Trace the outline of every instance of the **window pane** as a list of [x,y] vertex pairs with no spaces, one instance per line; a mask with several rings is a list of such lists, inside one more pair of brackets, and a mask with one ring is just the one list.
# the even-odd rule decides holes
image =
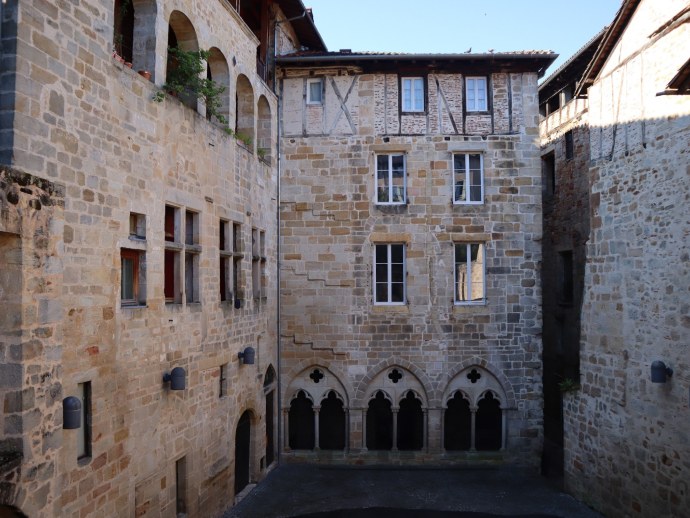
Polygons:
[[393,283],[391,287],[391,302],[404,302],[404,285],[401,283]]
[[387,263],[387,246],[385,245],[376,245],[376,262],[377,264],[382,263]]
[[472,285],[471,294],[471,300],[478,301],[482,300],[484,297],[484,269],[483,265],[484,261],[483,255],[484,247],[480,244],[470,244],[471,256],[471,281]]
[[404,279],[404,269],[402,264],[394,264],[391,268],[391,275],[392,279],[391,279],[393,283],[402,283]]
[[377,283],[376,286],[376,290],[375,301],[378,302],[388,302],[387,284],[385,283]]
[[414,80],[414,88],[415,86],[414,99],[415,103],[414,108],[417,111],[423,111],[424,107],[423,105],[424,97],[423,84],[423,80],[420,78]]
[[411,111],[411,79],[403,79],[403,111]]
[[388,269],[387,264],[377,264],[376,267],[376,281],[380,283],[381,282],[387,282],[388,274]]
[[396,263],[403,263],[404,251],[403,245],[390,245],[391,251],[391,262],[395,264]]
[[122,258],[121,263],[121,300],[134,300],[134,295],[133,287],[134,283],[134,261],[130,258]]
[[481,156],[478,154],[470,154],[469,157],[469,166],[471,170],[480,170],[481,168]]
[[321,85],[321,81],[313,81],[309,83],[309,101],[315,103],[320,103],[322,99],[321,98],[322,89]]
[[465,167],[465,156],[467,155],[461,154],[455,154],[454,157],[454,169],[457,171],[463,171],[464,173]]

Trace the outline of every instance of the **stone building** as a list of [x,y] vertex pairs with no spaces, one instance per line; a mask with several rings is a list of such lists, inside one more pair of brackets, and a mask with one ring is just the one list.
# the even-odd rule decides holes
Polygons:
[[537,465],[542,443],[540,263],[541,259],[541,178],[538,139],[537,80],[556,55],[546,52],[443,55],[410,55],[340,52],[300,52],[278,58],[282,110],[281,129],[280,289],[281,293],[280,345],[284,459],[325,462],[392,463],[506,461]]
[[[2,63],[0,90],[0,300],[0,515],[14,508],[33,518],[59,516],[212,516],[218,514],[250,482],[259,480],[276,458],[277,432],[277,100],[270,71],[277,38],[278,53],[325,46],[300,0],[248,1],[134,0],[62,2],[9,0],[0,4]],[[152,100],[178,62],[170,59],[169,46],[189,51],[208,48],[207,76],[225,87],[218,111],[238,138],[228,135],[217,118],[207,117],[204,102],[188,96]],[[63,429],[63,399],[77,397],[78,429]],[[166,382],[169,373],[183,374],[181,391],[178,378]]]
[[[573,288],[584,265],[579,364],[579,389],[564,396],[563,414],[566,486],[575,496],[610,516],[687,516],[690,505],[688,482],[690,475],[688,344],[690,337],[689,303],[688,234],[687,198],[690,191],[690,63],[687,51],[690,38],[690,7],[686,0],[625,0],[578,79],[573,101],[542,120],[543,157],[555,143],[557,191],[561,177],[577,185],[583,164],[587,164],[588,188],[589,222],[575,220],[575,230],[589,226],[585,265],[575,264],[582,260],[573,243]],[[571,169],[558,170],[561,134],[570,130],[586,137],[580,146],[574,141]],[[576,199],[567,194],[556,200],[562,205],[549,214],[554,227],[564,221]],[[660,369],[664,383],[652,382],[651,365],[659,360],[674,373]],[[567,235],[548,243],[555,252]],[[549,348],[548,335],[545,313],[545,347]]]
[[601,31],[560,67],[539,85],[540,131],[542,154],[543,201],[542,278],[544,399],[544,446],[543,467],[545,473],[561,475],[563,470],[563,426],[561,389],[576,385],[579,380],[580,322],[586,253],[586,245],[589,235],[589,126],[587,122],[587,100],[573,96],[577,83],[601,41],[605,32]]

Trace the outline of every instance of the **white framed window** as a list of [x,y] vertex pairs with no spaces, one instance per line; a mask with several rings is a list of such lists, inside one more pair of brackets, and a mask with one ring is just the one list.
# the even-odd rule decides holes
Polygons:
[[459,153],[453,155],[453,204],[482,204],[484,197],[484,179],[483,156],[481,153]]
[[374,292],[374,303],[378,305],[401,305],[406,303],[406,283],[405,244],[376,244],[374,248],[374,272],[373,276]]
[[376,156],[376,204],[406,204],[406,160],[404,154],[381,154]]
[[455,243],[454,294],[454,300],[455,304],[481,304],[485,302],[485,245],[482,243]]
[[424,112],[424,79],[421,77],[411,77],[409,78],[402,78],[402,112]]
[[466,108],[468,112],[479,111],[488,111],[487,96],[487,81],[486,77],[466,77]]
[[311,78],[307,80],[307,104],[314,105],[321,105],[323,102],[323,80],[320,78]]

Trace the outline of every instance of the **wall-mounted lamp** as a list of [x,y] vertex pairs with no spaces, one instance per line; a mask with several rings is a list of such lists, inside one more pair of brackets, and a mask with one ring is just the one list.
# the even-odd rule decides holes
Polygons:
[[651,381],[654,383],[664,383],[667,381],[667,377],[671,377],[673,374],[673,370],[665,365],[662,361],[656,360],[651,365]]
[[242,306],[242,299],[238,298],[235,298],[234,301],[234,305],[235,309],[240,309]]
[[81,411],[82,407],[80,399],[75,396],[69,396],[63,399],[63,429],[77,429],[81,427]]
[[163,377],[163,382],[165,383],[170,382],[170,390],[184,390],[186,385],[186,371],[181,367],[174,367],[170,373],[165,373]]
[[242,351],[238,353],[238,357],[244,365],[253,365],[255,362],[255,349],[249,346]]

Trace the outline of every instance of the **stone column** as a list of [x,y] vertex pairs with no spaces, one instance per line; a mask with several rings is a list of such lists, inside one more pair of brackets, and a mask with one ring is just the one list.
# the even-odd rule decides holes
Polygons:
[[392,451],[398,451],[397,444],[397,419],[399,408],[393,408],[392,410],[393,424],[393,432]]
[[319,424],[320,406],[313,406],[314,418],[314,436],[315,440],[314,445],[314,450],[316,451],[320,450],[320,445]]
[[475,445],[476,429],[475,430],[476,422],[476,416],[477,408],[475,407],[470,408],[471,414],[471,438],[470,451],[476,451]]
[[289,440],[289,409],[284,407],[283,412],[283,419],[284,423],[283,430],[283,451],[290,451]]
[[366,407],[362,409],[362,443],[361,447],[362,451],[367,451],[367,445],[366,440],[367,430],[366,426],[367,418],[367,409]]
[[428,431],[428,421],[429,423],[428,414],[428,409],[424,407],[423,412],[423,443],[422,448],[425,452],[429,453],[428,436],[429,436]]

